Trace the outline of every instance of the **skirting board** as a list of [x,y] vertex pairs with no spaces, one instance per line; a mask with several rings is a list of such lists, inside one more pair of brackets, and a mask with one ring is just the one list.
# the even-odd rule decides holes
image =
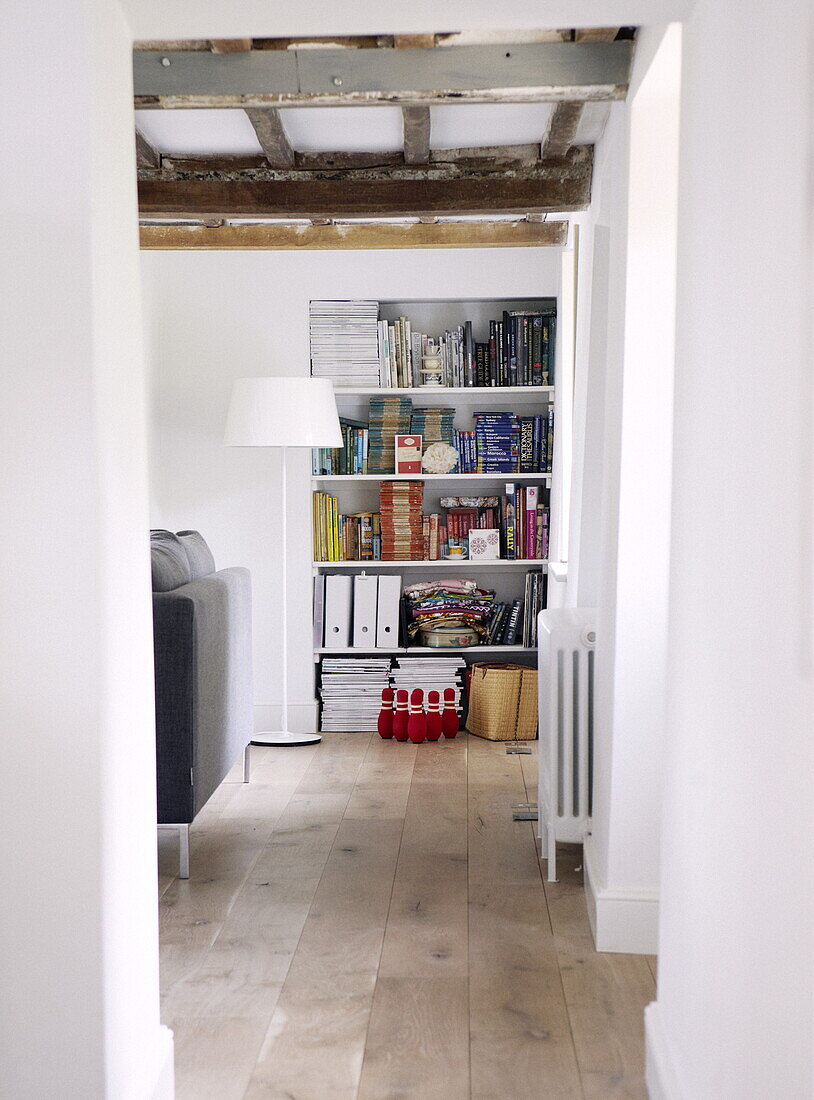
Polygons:
[[655,1001],[646,1006],[645,1013],[646,1080],[649,1100],[684,1100],[685,1094],[679,1085],[668,1037],[663,1026],[663,1020],[659,1004]]
[[611,890],[601,884],[596,873],[596,863],[590,834],[584,843],[584,865],[586,898],[590,923],[597,952],[644,954],[656,954],[658,949],[658,917],[659,899],[655,892]]
[[159,1049],[158,1072],[155,1085],[151,1095],[151,1100],[175,1100],[174,1049],[174,1036],[170,1028],[161,1025],[159,1035]]
[[[288,703],[289,726],[292,733],[309,733],[318,732],[318,709],[316,701],[301,703]],[[281,721],[281,704],[255,704],[255,732],[279,729]]]

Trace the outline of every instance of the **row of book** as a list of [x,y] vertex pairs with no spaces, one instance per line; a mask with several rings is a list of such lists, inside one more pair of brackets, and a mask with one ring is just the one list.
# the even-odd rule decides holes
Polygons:
[[434,442],[444,442],[456,448],[459,457],[456,473],[541,473],[552,472],[554,409],[551,405],[547,414],[520,416],[511,412],[474,412],[474,431],[456,430],[453,425],[454,409],[447,407],[414,408],[409,397],[370,398],[368,423],[341,417],[340,422],[344,444],[343,448],[313,448],[312,453],[312,473],[316,476],[343,474],[391,474],[396,472],[395,436],[410,434],[422,440],[422,453]]
[[531,571],[526,574],[524,596],[523,600],[500,601],[495,604],[486,639],[486,644],[495,645],[512,645],[521,644],[525,647],[537,647],[537,614],[546,607],[547,583],[547,575],[538,571]]
[[[415,491],[413,482],[384,482],[382,486],[382,512],[340,513],[338,498],[318,491],[313,494],[313,552],[315,561],[434,561],[446,558],[452,548],[461,547],[473,558],[491,558],[499,560],[547,560],[549,553],[550,512],[544,487],[507,483],[504,495],[473,497],[441,497],[440,504],[444,511],[423,515],[420,496]],[[496,532],[496,540],[483,546],[473,545],[472,532]],[[388,485],[397,486],[395,497],[384,488]]]
[[377,331],[379,362],[379,383],[382,387],[411,388],[422,385],[422,363],[428,352],[440,358],[440,384],[451,387],[549,386],[554,384],[555,312],[529,309],[503,311],[501,319],[489,320],[489,340],[476,341],[472,320],[445,331],[437,338],[415,330],[408,317],[402,316],[391,322],[379,319]]
[[458,577],[447,577],[418,582],[402,588],[402,576],[393,574],[338,574],[318,575],[314,580],[313,619],[315,649],[336,650],[354,649],[371,651],[421,645],[425,632],[447,627],[472,631],[477,640],[469,649],[481,645],[536,645],[536,614],[545,606],[547,577],[540,569],[526,573],[523,599],[497,600],[494,590],[482,587],[473,579]]

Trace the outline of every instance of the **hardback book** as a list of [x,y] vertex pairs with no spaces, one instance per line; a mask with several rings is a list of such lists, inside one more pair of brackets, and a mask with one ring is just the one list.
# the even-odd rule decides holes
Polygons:
[[421,474],[422,445],[422,437],[417,435],[395,435],[396,474]]

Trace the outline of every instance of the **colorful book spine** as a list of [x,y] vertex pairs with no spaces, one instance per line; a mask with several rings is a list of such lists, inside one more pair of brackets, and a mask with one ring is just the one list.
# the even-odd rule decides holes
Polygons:
[[526,489],[525,524],[525,547],[524,556],[528,559],[534,559],[538,556],[536,547],[537,539],[537,514],[539,487],[529,485]]

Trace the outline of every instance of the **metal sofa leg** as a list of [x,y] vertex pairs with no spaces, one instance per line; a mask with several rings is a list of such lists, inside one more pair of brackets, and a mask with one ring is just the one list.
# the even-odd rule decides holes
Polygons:
[[190,825],[186,823],[161,823],[156,827],[160,830],[177,830],[179,835],[179,877],[182,879],[189,879],[189,874],[190,858],[189,853],[189,835]]
[[179,827],[179,877],[184,880],[189,878],[190,859],[189,850],[189,832],[190,828],[189,824],[181,824]]
[[250,744],[247,744],[243,752],[243,777],[242,782],[245,784],[250,782]]

